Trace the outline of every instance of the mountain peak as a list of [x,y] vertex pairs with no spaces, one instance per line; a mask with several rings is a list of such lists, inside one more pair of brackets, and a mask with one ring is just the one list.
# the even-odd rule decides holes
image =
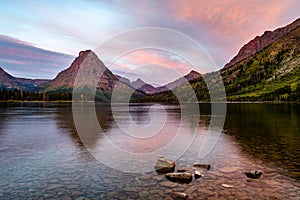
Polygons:
[[202,75],[200,73],[194,70],[190,71],[187,75],[183,76],[189,81],[193,80],[200,77]]
[[[106,76],[111,78],[112,79],[117,79],[105,66],[95,53],[91,50],[86,50],[84,51],[80,51],[78,55],[75,59],[71,64],[70,67],[64,70],[57,75],[55,79],[49,82],[46,86],[46,90],[49,91],[56,90],[60,88],[65,88],[70,89],[73,87],[75,79],[80,68],[82,67],[94,69],[100,70],[96,72],[101,72],[105,73]],[[95,75],[98,76],[99,74]]]
[[85,57],[90,53],[92,52],[93,54],[92,50],[86,50],[84,51],[80,51],[79,53],[79,57]]
[[138,80],[132,82],[131,85],[138,90],[142,91],[147,94],[152,94],[156,92],[156,88],[149,84],[145,82],[140,78],[136,79]]
[[194,70],[191,70],[187,75],[191,74],[196,75],[202,75],[200,73]]
[[131,84],[136,88],[143,87],[141,86],[148,84],[146,83],[140,78],[136,79],[138,80],[132,82]]
[[133,82],[138,83],[146,84],[145,83],[141,78],[139,78],[135,81]]

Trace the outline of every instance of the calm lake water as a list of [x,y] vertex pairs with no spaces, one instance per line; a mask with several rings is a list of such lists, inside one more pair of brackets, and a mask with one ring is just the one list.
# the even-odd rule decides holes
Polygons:
[[[213,149],[205,158],[200,159],[198,155],[201,144],[206,135],[211,119],[210,104],[200,104],[200,117],[194,114],[193,108],[190,112],[182,112],[179,106],[173,105],[153,106],[146,104],[132,104],[129,110],[130,118],[123,105],[116,106],[113,114],[109,104],[96,104],[96,115],[102,132],[97,131],[97,126],[91,122],[89,110],[83,109],[81,119],[82,130],[77,131],[73,119],[71,103],[0,103],[0,199],[158,199],[170,199],[170,192],[175,191],[184,192],[190,195],[190,199],[300,199],[300,105],[278,104],[227,104],[227,114],[223,131]],[[204,176],[188,184],[173,183],[165,179],[164,175],[159,175],[152,171],[141,173],[128,173],[132,170],[138,172],[154,167],[153,160],[148,155],[170,144],[177,137],[180,141],[165,151],[158,152],[159,155],[169,154],[178,156],[176,167],[191,167],[195,162],[211,164],[212,168],[208,171],[203,171]],[[243,173],[249,170],[263,170],[262,178],[250,180]],[[129,155],[146,154],[137,161],[132,160]],[[125,154],[118,154],[113,150],[112,146],[125,150]],[[163,128],[158,126],[163,120]],[[200,126],[195,130],[195,122]],[[137,126],[133,126],[129,122],[134,122]],[[224,187],[225,183],[231,187]]]

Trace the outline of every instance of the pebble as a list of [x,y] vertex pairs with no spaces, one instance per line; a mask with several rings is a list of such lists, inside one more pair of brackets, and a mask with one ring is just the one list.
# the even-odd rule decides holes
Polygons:
[[48,190],[52,190],[63,187],[63,185],[59,184],[53,184],[49,186],[48,189]]
[[176,187],[176,184],[168,181],[163,181],[165,182],[161,182],[160,185],[166,187],[172,187],[170,188],[175,187]]
[[140,198],[143,198],[148,196],[149,194],[149,192],[147,191],[140,191],[138,194]]
[[192,171],[192,168],[186,167],[179,167],[177,170],[177,172],[188,172]]
[[79,197],[74,200],[87,200],[87,198],[83,197]]
[[152,178],[157,181],[161,181],[165,178],[164,177],[163,175],[155,175],[157,176],[153,176]]
[[79,187],[78,185],[68,185],[67,188],[70,189],[75,189]]
[[193,186],[189,186],[188,189],[185,190],[185,193],[190,194],[191,194],[196,191],[197,191],[198,187],[199,186],[195,185]]
[[233,188],[234,186],[228,184],[224,184],[223,182],[222,186],[226,188]]
[[202,187],[197,190],[199,193],[202,193],[209,196],[213,196],[214,194],[215,193],[205,188]]
[[188,197],[189,196],[185,193],[179,192],[172,192],[171,195],[172,198],[175,199],[187,199]]

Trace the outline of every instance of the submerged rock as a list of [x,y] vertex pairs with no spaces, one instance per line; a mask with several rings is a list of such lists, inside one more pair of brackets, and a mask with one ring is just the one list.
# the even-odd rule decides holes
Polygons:
[[159,157],[156,162],[155,166],[154,167],[156,171],[156,172],[161,173],[163,173],[174,172],[175,166],[175,162],[173,160],[163,157]]
[[168,173],[165,175],[167,179],[173,182],[184,183],[190,183],[192,180],[193,175],[190,173],[183,172],[181,173]]
[[173,192],[172,191],[171,196],[174,200],[179,199],[177,200],[183,199],[187,199],[188,197],[189,196],[185,193],[181,192]]
[[193,166],[193,167],[198,168],[207,169],[205,170],[210,170],[211,169],[211,165],[209,164],[205,164],[195,163]]
[[179,167],[177,170],[177,172],[193,172],[193,169],[189,167]]
[[245,172],[246,176],[249,178],[255,179],[260,178],[261,174],[262,176],[262,171],[260,170],[254,170],[256,171],[251,171]]

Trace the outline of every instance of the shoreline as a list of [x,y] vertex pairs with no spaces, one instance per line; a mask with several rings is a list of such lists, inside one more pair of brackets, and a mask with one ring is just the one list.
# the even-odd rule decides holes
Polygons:
[[[210,104],[214,103],[231,104],[300,104],[300,102],[296,102],[278,101],[252,101],[254,102],[248,101],[230,101],[212,102],[203,102],[199,101],[196,103],[201,104]],[[97,103],[101,103],[106,104],[111,102],[90,101],[82,101],[84,102],[79,101],[65,100],[45,101],[29,101],[13,100],[9,100],[5,101],[1,100],[0,103],[74,103],[89,103],[93,102]],[[169,102],[129,102],[129,104],[172,104],[177,104],[179,103]],[[186,102],[182,104],[188,104],[191,102]],[[122,104],[125,104],[121,102],[119,102]]]

